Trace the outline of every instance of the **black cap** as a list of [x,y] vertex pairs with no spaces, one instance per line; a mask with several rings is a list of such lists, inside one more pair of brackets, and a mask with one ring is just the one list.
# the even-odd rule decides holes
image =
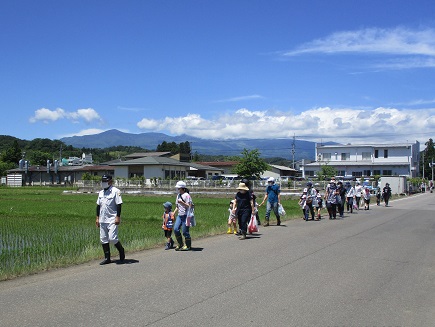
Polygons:
[[112,176],[110,175],[106,175],[106,174],[102,176],[102,182],[107,182],[111,180],[112,180]]

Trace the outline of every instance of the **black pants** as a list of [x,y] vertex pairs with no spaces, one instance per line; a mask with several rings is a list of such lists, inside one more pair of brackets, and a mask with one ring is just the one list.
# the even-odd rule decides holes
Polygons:
[[238,218],[238,222],[239,228],[243,234],[246,234],[247,232],[247,227],[251,217],[252,211],[250,210],[239,210],[237,214]]
[[336,218],[337,209],[337,205],[336,203],[332,204],[333,203],[328,203],[327,205],[327,209],[329,214],[329,218]]

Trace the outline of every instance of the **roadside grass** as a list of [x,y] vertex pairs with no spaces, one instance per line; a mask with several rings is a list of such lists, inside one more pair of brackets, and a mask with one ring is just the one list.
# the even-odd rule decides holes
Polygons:
[[[12,188],[0,187],[0,281],[52,269],[88,262],[102,257],[103,253],[99,241],[99,230],[95,225],[96,202],[97,194],[86,194],[70,192],[63,192],[67,189],[35,187]],[[163,246],[165,241],[161,227],[162,222],[163,202],[175,200],[175,194],[167,196],[123,194],[122,220],[119,231],[119,238],[126,250],[128,256],[133,252]],[[229,197],[196,194],[192,194],[195,205],[195,214],[198,226],[191,228],[193,243],[199,238],[225,233],[227,225]],[[297,200],[282,195],[282,202],[287,214],[285,220],[301,216]],[[260,218],[264,221],[265,206],[260,208]],[[117,257],[117,251],[112,246],[112,256]]]

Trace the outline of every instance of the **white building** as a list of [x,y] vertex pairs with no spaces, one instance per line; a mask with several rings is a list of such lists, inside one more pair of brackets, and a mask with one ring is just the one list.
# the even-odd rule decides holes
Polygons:
[[411,177],[419,177],[420,145],[416,140],[416,143],[386,144],[374,144],[358,145],[354,144],[340,145],[328,145],[316,144],[315,153],[316,162],[314,162],[301,166],[303,177],[307,178],[317,176],[323,165],[328,165],[334,167],[337,171],[337,176],[351,177],[366,177],[375,175],[388,176],[396,176],[401,175]]

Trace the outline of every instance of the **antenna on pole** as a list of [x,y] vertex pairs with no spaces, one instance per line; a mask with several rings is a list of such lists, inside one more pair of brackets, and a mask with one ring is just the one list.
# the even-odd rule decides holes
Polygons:
[[292,145],[292,151],[291,149],[292,155],[292,168],[295,169],[295,135],[294,133]]

